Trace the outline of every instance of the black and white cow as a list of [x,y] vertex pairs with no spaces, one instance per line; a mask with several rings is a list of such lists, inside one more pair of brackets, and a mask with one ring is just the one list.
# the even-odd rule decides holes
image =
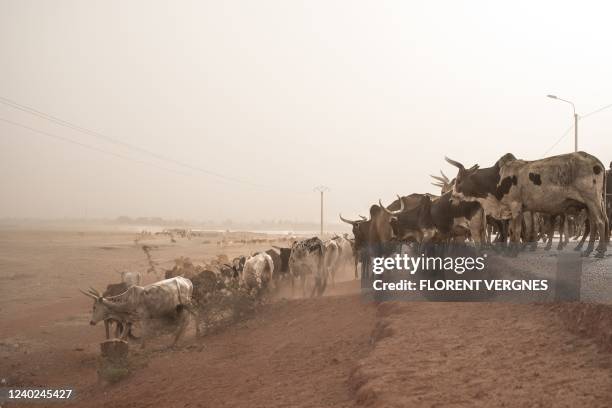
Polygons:
[[307,277],[311,276],[314,281],[311,297],[316,294],[320,296],[324,293],[327,283],[327,272],[324,264],[325,250],[325,245],[317,236],[303,241],[295,242],[292,246],[289,261],[290,272],[293,276],[292,283],[292,294],[294,289],[294,280],[299,278],[302,288],[302,295],[305,296],[305,285]]
[[533,211],[551,214],[557,214],[584,208],[588,211],[591,229],[590,241],[585,256],[592,252],[596,238],[600,238],[596,256],[603,257],[606,250],[609,231],[608,220],[605,209],[606,183],[605,168],[597,158],[584,152],[577,152],[533,161],[518,160],[513,154],[506,154],[491,167],[482,169],[475,167],[467,169],[459,162],[446,158],[448,162],[459,169],[453,191],[453,197],[463,201],[476,201],[480,203],[487,214],[499,219],[511,219],[511,241],[516,254],[521,233],[523,211]]

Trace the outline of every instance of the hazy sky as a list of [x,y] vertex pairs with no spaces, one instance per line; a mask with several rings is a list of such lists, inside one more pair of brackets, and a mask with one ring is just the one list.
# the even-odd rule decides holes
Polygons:
[[[329,185],[327,219],[334,222],[339,211],[351,218],[363,213],[380,198],[389,203],[396,193],[435,192],[428,175],[442,168],[450,175],[456,171],[443,161],[444,154],[471,165],[489,166],[507,151],[526,159],[539,159],[572,123],[571,106],[545,97],[549,92],[574,101],[581,115],[612,102],[612,7],[609,2],[515,1],[511,2],[423,1],[150,1],[54,1],[0,0],[0,96],[132,145],[194,167],[218,173],[240,182],[230,181],[170,163],[129,148],[61,126],[0,103],[0,118],[122,156],[95,151],[0,121],[0,217],[79,217],[154,216],[205,219],[259,220],[264,219],[318,220],[318,195],[311,190],[318,184]],[[580,124],[580,148],[597,156],[607,165],[612,159],[612,113],[611,109],[584,119]],[[571,132],[549,155],[573,151]]]

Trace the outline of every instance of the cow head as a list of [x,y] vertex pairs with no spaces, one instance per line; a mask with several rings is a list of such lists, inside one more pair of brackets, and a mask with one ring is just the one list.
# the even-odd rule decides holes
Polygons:
[[436,231],[431,220],[431,209],[432,201],[429,195],[423,194],[418,197],[418,205],[412,206],[397,217],[391,221],[391,226],[397,239],[404,241],[404,240],[421,242],[425,239],[429,240]]
[[91,288],[87,291],[80,290],[83,294],[93,299],[94,301],[92,312],[92,315],[90,319],[90,325],[95,325],[99,322],[105,319],[108,313],[108,309],[105,303],[105,300],[101,294],[96,290]]
[[239,256],[241,257],[237,257],[232,260],[232,268],[234,271],[234,277],[236,277],[240,275],[241,274],[244,267],[246,261],[246,257],[244,256]]
[[[398,199],[392,203],[387,207],[383,205],[381,200],[379,198],[379,206],[372,206],[371,211],[371,219],[376,221],[375,222],[376,229],[375,234],[380,242],[386,242],[396,238],[392,226],[405,209],[405,204],[403,199],[398,195]],[[399,210],[397,208],[399,204]]]
[[447,157],[444,159],[450,164],[458,168],[458,171],[452,191],[452,197],[457,200],[472,201],[481,189],[476,180],[473,176],[479,168],[479,165],[477,164],[468,169],[465,168],[463,164]]
[[360,250],[367,241],[367,237],[369,232],[369,227],[371,222],[366,217],[360,216],[363,219],[359,220],[351,220],[343,218],[341,214],[339,214],[340,220],[348,224],[352,225],[352,231],[354,238],[354,245],[356,250]]

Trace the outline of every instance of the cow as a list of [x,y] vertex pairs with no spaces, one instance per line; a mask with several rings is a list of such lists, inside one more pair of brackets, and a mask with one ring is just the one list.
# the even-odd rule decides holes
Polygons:
[[[129,272],[123,271],[121,274],[121,282],[116,284],[109,284],[103,293],[102,296],[106,298],[119,295],[125,292],[131,287],[135,285],[140,285],[141,279],[141,272]],[[116,314],[108,315],[108,318],[104,319],[106,338],[110,340],[110,327],[113,323],[115,326],[115,338],[124,336],[123,331],[127,330],[126,335],[132,339],[138,339],[131,332],[132,325],[130,322],[122,320],[122,315]]]
[[241,286],[255,296],[259,294],[268,287],[273,278],[274,265],[271,257],[267,253],[264,252],[258,253],[246,259],[244,266],[240,274],[240,282]]
[[327,276],[331,279],[332,286],[335,286],[335,277],[336,271],[339,265],[340,260],[341,250],[338,241],[333,239],[331,239],[324,242],[325,249],[324,264]]
[[317,236],[306,240],[294,242],[292,246],[289,261],[289,267],[292,278],[292,295],[294,292],[294,283],[295,279],[300,279],[302,290],[302,297],[306,296],[305,287],[306,277],[312,276],[314,283],[312,291],[310,295],[312,298],[316,293],[318,297],[324,293],[327,282],[327,275],[324,264],[325,250],[325,245]]
[[240,256],[235,258],[232,260],[232,269],[234,270],[235,274],[239,276],[241,274],[245,264],[247,258],[244,256]]
[[278,287],[281,281],[286,279],[290,279],[291,275],[289,272],[289,260],[291,253],[291,248],[275,246],[273,244],[272,249],[266,251],[271,257],[274,263],[274,267],[273,278],[277,287]]
[[361,260],[362,271],[361,276],[363,279],[365,266],[363,262],[365,258],[365,247],[364,243],[366,240],[371,222],[364,217],[360,220],[352,220],[344,218],[340,212],[339,217],[341,221],[351,225],[352,227],[353,238],[351,242],[355,260],[355,267],[354,278],[359,280],[360,276],[358,269],[358,264]]
[[[457,237],[465,236],[469,232],[477,247],[481,247],[490,242],[490,236],[487,238],[487,218],[482,207],[477,208],[472,205],[461,204],[461,207],[453,210],[454,225],[453,230],[453,235]],[[451,192],[457,179],[450,179],[440,170],[441,177],[430,175],[436,181],[433,185],[441,188],[441,197],[445,196],[445,194]],[[445,215],[445,210],[449,207],[445,207],[440,213],[443,218]],[[444,198],[441,203],[445,201]]]
[[[113,324],[115,325],[115,338],[120,338],[125,337],[124,330],[128,328],[127,336],[133,339],[135,338],[131,331],[131,323],[125,319],[123,315],[114,313],[110,313],[103,319],[105,328],[106,340],[110,339],[110,329]],[[106,289],[101,296],[105,297],[105,298],[119,295],[125,292],[132,285],[128,286],[128,284],[124,282],[113,284],[108,284]],[[90,288],[91,293],[99,294],[92,288]]]
[[[104,297],[94,290],[88,292],[81,290],[83,294],[94,299],[92,314],[89,324],[94,325],[112,315],[120,315],[128,322],[140,321],[142,325],[141,347],[144,348],[146,339],[150,336],[149,324],[152,319],[171,318],[178,321],[178,325],[172,345],[174,347],[186,329],[188,322],[188,313],[198,317],[192,302],[193,285],[190,280],[180,276],[167,279],[144,286],[132,286],[126,291],[116,296]],[[199,336],[199,327],[196,323],[196,336]],[[127,334],[124,329],[123,340]]]
[[470,202],[451,202],[452,191],[448,191],[439,197],[426,194],[413,194],[415,198],[419,198],[418,204],[401,213],[391,224],[398,239],[402,240],[413,239],[420,244],[425,244],[434,240],[438,242],[447,242],[459,236],[463,238],[469,230],[478,248],[484,243],[485,225],[484,214],[479,204]]
[[511,233],[512,256],[517,254],[521,232],[523,211],[535,211],[550,214],[556,214],[584,208],[588,209],[591,231],[589,245],[583,255],[588,256],[593,250],[596,238],[600,238],[596,256],[604,257],[607,247],[609,228],[604,201],[606,194],[606,175],[604,167],[598,159],[586,152],[576,152],[533,161],[520,160],[510,153],[501,157],[492,167],[481,169],[476,166],[468,170],[460,163],[447,157],[446,161],[459,169],[452,192],[453,198],[463,201],[478,201],[487,213],[498,219],[511,219]]
[[341,236],[335,235],[332,240],[336,241],[339,251],[339,255],[337,264],[332,277],[332,284],[334,283],[336,271],[343,269],[350,266],[354,266],[356,273],[357,271],[357,259],[354,255],[353,244],[348,238],[348,234],[344,234]]
[[372,205],[370,208],[370,218],[353,221],[345,218],[340,214],[340,220],[353,226],[355,255],[360,257],[362,271],[361,278],[369,279],[371,275],[369,272],[369,263],[372,258],[389,255],[391,248],[391,244],[395,238],[391,224],[392,220],[405,210],[408,205],[412,205],[412,196],[402,197],[398,195],[398,199],[389,205],[386,212],[383,210],[381,205]]

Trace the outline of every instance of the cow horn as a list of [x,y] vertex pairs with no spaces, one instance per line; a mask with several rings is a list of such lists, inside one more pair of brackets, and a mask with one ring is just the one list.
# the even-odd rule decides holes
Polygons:
[[450,181],[450,179],[444,174],[442,170],[440,170],[440,173],[444,179],[445,183],[449,183]]
[[79,289],[80,292],[89,297],[95,299],[93,300],[97,300],[98,298],[97,296],[92,293],[87,292],[81,289]]
[[434,179],[443,183],[448,183],[446,182],[448,181],[443,178],[438,176],[430,175],[430,177],[432,177]]
[[468,171],[474,171],[478,169],[480,167],[478,166],[480,165],[477,164],[473,165],[470,169],[469,167]]
[[465,167],[460,163],[445,156],[445,160],[450,164],[460,169],[461,170],[465,170]]
[[366,221],[367,219],[368,218],[362,215],[359,215],[360,219],[361,217],[363,221]]
[[386,208],[382,203],[380,199],[379,200],[379,204],[382,209],[387,213],[391,215],[398,215],[402,213],[404,209],[404,203],[400,196],[398,194],[398,199],[400,202],[400,209],[398,210],[393,211]]
[[90,292],[95,295],[99,297],[101,297],[102,296],[99,291],[90,286],[89,289]]
[[342,217],[341,213],[340,212],[339,217],[341,220],[342,221],[349,224],[354,225],[358,224],[361,221],[353,221],[346,219]]
[[440,183],[432,183],[434,182],[430,183],[434,186],[442,188],[443,186],[444,188],[444,184]]

